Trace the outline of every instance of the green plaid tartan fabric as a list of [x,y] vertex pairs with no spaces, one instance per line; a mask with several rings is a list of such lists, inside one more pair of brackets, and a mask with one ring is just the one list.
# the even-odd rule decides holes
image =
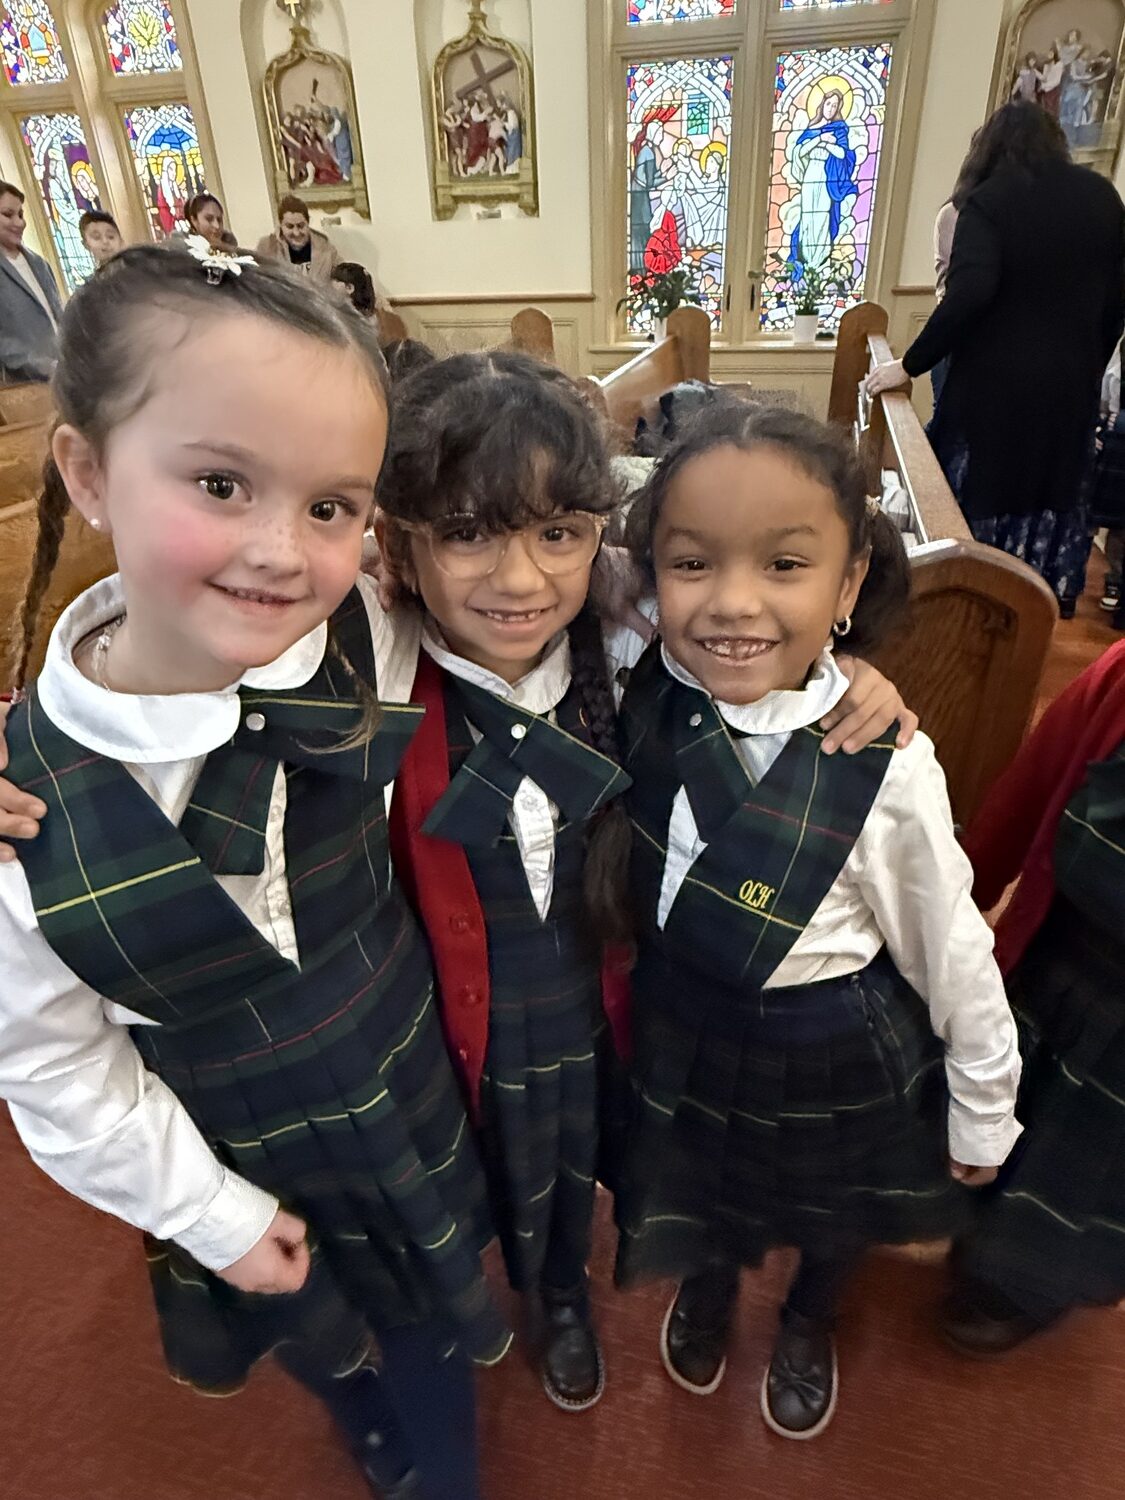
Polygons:
[[[171,824],[121,765],[86,751],[51,725],[33,693],[8,726],[14,774],[47,800],[50,812],[24,866],[44,936],[66,964],[99,993],[161,1024],[132,1032],[145,1064],[175,1091],[220,1159],[307,1218],[323,1266],[308,1296],[293,1300],[243,1298],[172,1246],[149,1257],[165,1347],[174,1374],[209,1389],[236,1386],[254,1361],[283,1337],[355,1346],[358,1329],[437,1319],[476,1358],[489,1362],[505,1351],[508,1336],[491,1303],[476,1253],[488,1234],[486,1190],[443,1043],[428,952],[391,873],[384,794],[421,712],[387,706],[371,743],[339,754],[317,754],[356,724],[361,709],[351,675],[330,656],[309,684],[295,693],[244,693],[242,724],[232,743],[209,756],[196,788],[190,828],[208,857]],[[278,955],[218,885],[206,859],[225,864],[232,820],[256,832],[245,777],[270,787],[280,764],[287,778],[286,870],[301,960],[299,967]],[[332,633],[357,675],[373,682],[373,654],[364,604],[354,593],[332,620]]]
[[[591,937],[582,887],[588,820],[627,781],[616,765],[590,748],[580,717],[579,695],[573,686],[557,709],[558,728],[540,719],[530,756],[509,757],[510,727],[533,717],[446,673],[445,694],[451,790],[434,811],[439,814],[451,793],[487,930],[491,994],[489,1041],[481,1084],[481,1145],[495,1221],[512,1286],[523,1291],[570,1291],[584,1284],[590,1252],[596,1176],[600,1165],[600,1117],[613,1065],[613,1050],[602,1006],[600,945]],[[533,902],[516,838],[506,821],[514,791],[526,773],[564,811],[556,834],[553,897],[545,920]],[[502,826],[495,827],[502,770],[521,767],[501,806]],[[469,723],[486,736],[474,748]],[[451,836],[439,818],[440,836]]]
[[504,833],[513,797],[524,778],[530,778],[558,806],[567,824],[583,823],[626,788],[630,780],[616,763],[599,752],[582,735],[576,705],[569,714],[578,733],[563,727],[561,708],[554,725],[546,715],[535,715],[472,684],[459,680],[451,690],[458,702],[460,715],[467,715],[482,738],[465,755],[445,794],[430,813],[423,831],[467,847],[491,843]]
[[1119,944],[1125,931],[1125,744],[1108,760],[1088,766],[1085,782],[1064,811],[1056,839],[1055,868],[1057,888],[1102,929],[1113,942]]
[[[705,693],[678,682],[663,668],[658,645],[652,646],[633,673],[622,705],[626,768],[634,783],[625,800],[634,826],[634,884],[646,940],[700,972],[751,991],[764,985],[785,957],[842,870],[882,784],[893,749],[893,739],[880,741],[854,756],[825,761],[820,752],[823,733],[812,726],[795,732],[761,783],[755,786],[717,709]],[[655,927],[672,805],[683,785],[706,849],[692,866],[674,902],[663,932]]]
[[[823,758],[819,731],[799,730],[756,786],[710,699],[669,676],[654,648],[633,673],[623,703],[625,766],[635,781],[625,800],[634,824],[634,885],[641,927],[634,991],[633,1118],[615,1207],[621,1232],[617,1268],[619,1281],[693,1274],[717,1258],[754,1266],[773,1245],[798,1245],[836,1254],[866,1243],[932,1239],[952,1232],[962,1223],[964,1191],[949,1178],[946,1151],[947,1099],[941,1042],[933,1035],[927,1008],[882,952],[860,973],[784,988],[765,988],[841,871],[884,780],[893,747],[887,740],[853,757]],[[662,932],[656,923],[671,812],[683,785],[706,846],[680,888]]]

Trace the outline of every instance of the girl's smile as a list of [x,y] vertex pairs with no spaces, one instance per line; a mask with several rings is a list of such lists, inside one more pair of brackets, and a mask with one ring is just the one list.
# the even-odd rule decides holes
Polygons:
[[748,452],[725,443],[688,460],[670,483],[652,541],[659,607],[659,626],[666,650],[717,700],[736,704],[753,702],[773,691],[800,688],[832,634],[833,624],[851,613],[868,566],[865,558],[851,560],[848,530],[831,491],[778,449],[763,445]]

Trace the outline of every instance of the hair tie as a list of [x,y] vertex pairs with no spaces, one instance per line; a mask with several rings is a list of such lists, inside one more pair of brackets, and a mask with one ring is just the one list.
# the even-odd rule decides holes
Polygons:
[[199,263],[205,274],[208,284],[215,286],[220,285],[227,275],[241,276],[243,265],[256,265],[254,257],[249,255],[235,256],[220,252],[216,253],[206,239],[199,235],[190,235],[185,237],[185,244],[190,253]]

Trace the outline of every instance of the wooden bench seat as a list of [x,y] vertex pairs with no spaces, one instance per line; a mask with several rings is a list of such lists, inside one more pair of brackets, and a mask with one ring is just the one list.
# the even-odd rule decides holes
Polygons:
[[29,421],[24,423],[0,426],[0,508],[36,499],[41,488],[43,467],[47,453],[49,427],[42,421]]
[[49,384],[40,382],[30,382],[15,384],[0,384],[0,425],[13,425],[31,422],[48,422],[53,414],[53,403]]
[[[58,561],[40,613],[30,670],[33,676],[41,666],[50,632],[62,612],[79,593],[116,569],[112,542],[90,528],[74,510],[68,515]],[[11,687],[16,662],[15,627],[31,568],[37,536],[37,500],[0,509],[0,691]]]

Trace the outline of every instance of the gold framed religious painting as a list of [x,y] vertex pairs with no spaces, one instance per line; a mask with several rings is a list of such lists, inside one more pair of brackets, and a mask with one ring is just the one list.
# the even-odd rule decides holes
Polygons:
[[433,184],[435,217],[450,219],[460,201],[484,205],[515,201],[526,215],[538,215],[538,197],[532,69],[523,49],[488,30],[482,0],[471,0],[468,32],[445,46],[438,55],[432,74]]
[[312,205],[330,211],[349,206],[365,217],[370,216],[351,70],[345,58],[316,47],[306,26],[300,21],[300,7],[296,6],[289,13],[295,15],[289,50],[269,63],[263,85],[274,171],[276,199],[293,192]]
[[1007,27],[994,105],[1017,99],[1035,103],[1060,121],[1076,159],[1111,175],[1120,149],[1125,108],[1125,0],[1026,0]]

